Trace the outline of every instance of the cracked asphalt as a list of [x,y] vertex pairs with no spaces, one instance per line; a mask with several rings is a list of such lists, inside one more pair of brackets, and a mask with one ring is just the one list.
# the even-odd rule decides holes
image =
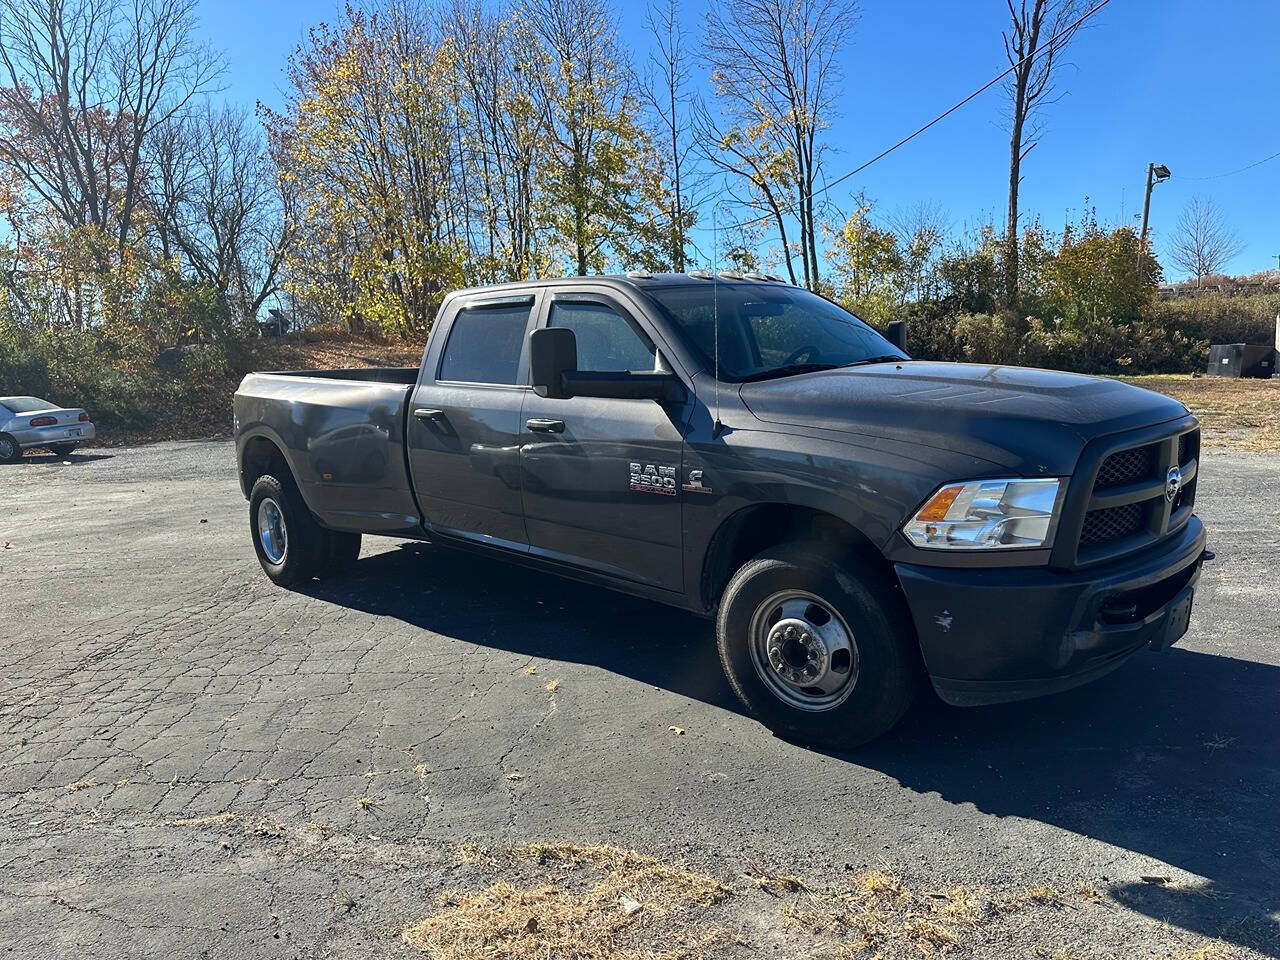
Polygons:
[[707,622],[643,601],[423,545],[368,537],[354,573],[292,593],[270,585],[255,563],[229,441],[209,441],[85,452],[68,463],[37,455],[0,471],[0,955],[26,958],[411,956],[397,930],[426,913],[441,888],[482,883],[454,851],[462,841],[497,847],[526,842],[612,843],[691,861],[730,878],[757,864],[818,879],[877,865],[927,889],[955,883],[1097,889],[1102,902],[1051,913],[983,944],[981,956],[1034,956],[1031,946],[1086,956],[1169,957],[1216,940],[1239,956],[1280,955],[1280,457],[1207,451],[1198,505],[1218,557],[1203,576],[1188,637],[1168,654],[1143,654],[1097,684],[1040,701],[964,711],[926,703],[891,737],[851,755],[824,754],[780,741],[740,712],[720,674]]

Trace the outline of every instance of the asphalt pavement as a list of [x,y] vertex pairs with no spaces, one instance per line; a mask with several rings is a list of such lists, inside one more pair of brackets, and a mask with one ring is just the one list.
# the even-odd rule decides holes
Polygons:
[[[65,461],[35,455],[0,472],[0,957],[412,957],[397,931],[430,911],[440,889],[489,883],[457,850],[463,843],[496,850],[531,842],[610,843],[697,865],[730,882],[762,868],[831,883],[869,866],[894,872],[919,891],[963,884],[1063,892],[1053,909],[1001,920],[949,951],[956,956],[1168,957],[1211,946],[1227,955],[1280,957],[1280,456],[1206,452],[1198,501],[1217,559],[1204,570],[1188,636],[1167,654],[1144,653],[1096,684],[1042,700],[966,711],[926,702],[891,736],[854,754],[823,753],[778,740],[740,710],[721,675],[708,622],[661,606],[499,563],[403,541],[369,538],[352,574],[292,592],[271,585],[255,562],[229,441],[84,451]],[[806,952],[760,931],[772,907],[761,890],[744,889],[724,918],[744,932],[737,954]]]

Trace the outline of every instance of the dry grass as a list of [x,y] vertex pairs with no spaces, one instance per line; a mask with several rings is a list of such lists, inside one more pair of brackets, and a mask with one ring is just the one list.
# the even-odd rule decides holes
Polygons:
[[236,814],[229,812],[213,815],[183,818],[170,821],[171,825],[181,827],[196,827],[224,825],[238,819]]
[[937,909],[940,915],[950,922],[967,926],[975,925],[991,914],[990,893],[983,887],[967,884],[951,887],[940,895],[942,902]]
[[[731,931],[704,923],[700,911],[730,896],[729,888],[712,876],[618,847],[540,844],[516,848],[511,855],[539,867],[559,867],[554,879],[542,875],[534,886],[518,886],[504,880],[478,892],[451,892],[441,896],[438,911],[402,929],[403,940],[438,960],[514,960],[529,957],[571,957],[583,960],[645,960],[702,956],[739,941]],[[584,878],[576,868],[589,868],[591,876]]]
[[65,789],[69,792],[78,792],[82,790],[89,789],[98,786],[98,782],[92,777],[72,782],[66,785]]
[[1182,375],[1153,375],[1121,379],[1129,383],[1172,396],[1185,404],[1201,421],[1204,446],[1260,452],[1280,452],[1280,380],[1233,379],[1214,377],[1193,377]]

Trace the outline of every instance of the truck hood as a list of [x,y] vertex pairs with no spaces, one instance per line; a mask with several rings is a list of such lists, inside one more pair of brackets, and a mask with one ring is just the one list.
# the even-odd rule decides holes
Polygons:
[[904,361],[806,374],[742,385],[740,395],[750,412],[761,421],[834,433],[896,440],[979,457],[1029,476],[1070,474],[1085,443],[1099,436],[1185,417],[1187,408],[1172,398],[1109,379],[1032,368],[919,361]]

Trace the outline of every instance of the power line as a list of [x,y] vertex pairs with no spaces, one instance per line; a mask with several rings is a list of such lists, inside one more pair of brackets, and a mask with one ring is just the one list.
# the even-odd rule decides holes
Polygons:
[[1192,177],[1178,176],[1178,180],[1198,181],[1203,181],[1214,180],[1232,176],[1242,173],[1275,159],[1280,158],[1280,151],[1241,168],[1223,173],[1207,176]]
[[[1086,21],[1108,4],[1111,0],[1101,0],[1074,21],[1050,38],[1044,46],[1029,54],[925,124],[859,166],[824,184],[814,192],[815,196],[825,193],[839,184],[860,173],[917,137],[998,83],[1023,64],[1042,54],[1048,53],[1062,38],[1067,37]],[[732,228],[738,228],[772,219],[771,213],[732,224]]]

